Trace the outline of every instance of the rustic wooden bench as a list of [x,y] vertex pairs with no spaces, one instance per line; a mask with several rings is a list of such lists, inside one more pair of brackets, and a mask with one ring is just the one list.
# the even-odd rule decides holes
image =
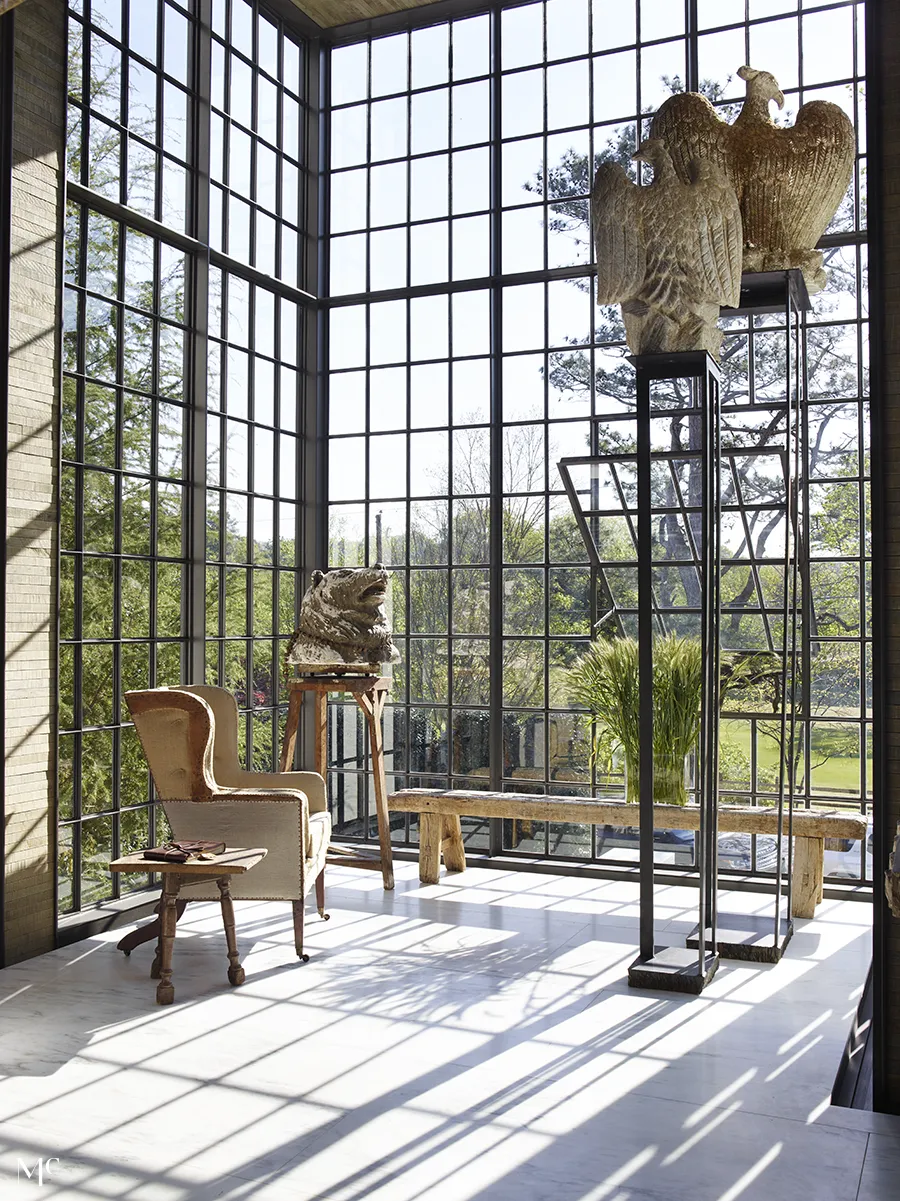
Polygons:
[[[387,798],[390,811],[419,813],[419,879],[426,884],[439,882],[441,855],[448,871],[465,871],[466,863],[460,823],[461,816],[534,820],[606,825],[616,827],[635,827],[639,825],[638,805],[622,801],[528,794],[428,789],[408,789],[393,793]],[[844,811],[794,810],[793,821],[794,846],[793,865],[792,916],[810,919],[823,895],[825,839],[865,839],[867,827],[863,816]],[[718,828],[721,833],[777,834],[778,818],[774,808],[719,805]],[[654,827],[658,829],[699,830],[699,807],[693,806],[654,805]],[[788,814],[783,815],[783,834],[788,832]]]

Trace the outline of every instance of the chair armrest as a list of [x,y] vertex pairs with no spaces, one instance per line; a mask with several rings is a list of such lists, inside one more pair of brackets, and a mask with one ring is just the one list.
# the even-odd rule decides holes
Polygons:
[[310,813],[327,811],[327,804],[325,782],[322,776],[314,772],[301,771],[285,772],[249,772],[241,770],[235,783],[240,790],[265,790],[272,789],[283,790],[288,789],[301,792],[306,796]]
[[306,797],[296,792],[281,793],[233,790],[220,794],[215,800],[203,802],[168,800],[162,803],[176,839],[216,839],[234,847],[267,847],[268,855],[253,871],[254,882],[266,890],[259,895],[275,895],[271,890],[283,890],[280,895],[286,897],[301,896],[305,860],[308,856],[309,833]]

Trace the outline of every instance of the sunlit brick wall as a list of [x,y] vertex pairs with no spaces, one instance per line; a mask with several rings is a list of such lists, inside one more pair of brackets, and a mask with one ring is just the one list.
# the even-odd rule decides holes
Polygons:
[[15,11],[14,156],[12,195],[11,336],[9,378],[6,674],[6,938],[8,963],[48,950],[54,943],[54,726],[57,456],[55,443],[59,356],[59,270],[63,151],[65,128],[65,11],[57,0],[32,0]]

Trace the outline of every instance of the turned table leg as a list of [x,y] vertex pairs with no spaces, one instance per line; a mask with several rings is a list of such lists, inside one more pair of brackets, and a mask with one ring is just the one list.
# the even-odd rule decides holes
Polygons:
[[228,979],[233,986],[243,984],[245,977],[245,973],[239,962],[236,938],[234,910],[230,890],[230,884],[228,876],[224,876],[217,879],[217,884],[219,889],[223,921],[226,937],[228,960],[229,960]]
[[[145,926],[139,927],[123,937],[117,944],[116,949],[123,951],[127,958],[137,946],[156,939],[158,944],[161,928],[161,924],[159,916],[161,905],[161,900],[156,907],[156,917]],[[188,901],[182,899],[178,899],[176,905],[176,922],[182,917]],[[155,960],[156,973],[152,978],[158,978],[158,962]]]
[[181,883],[181,877],[175,872],[165,874],[160,909],[160,936],[155,960],[151,970],[151,977],[155,979],[158,972],[159,980],[156,994],[157,1004],[171,1004],[174,999],[174,987],[172,983],[172,960],[177,918],[177,898]]
[[461,830],[461,823],[458,815],[442,815],[442,832],[441,851],[445,865],[448,871],[459,872],[464,871],[466,867],[465,850]]

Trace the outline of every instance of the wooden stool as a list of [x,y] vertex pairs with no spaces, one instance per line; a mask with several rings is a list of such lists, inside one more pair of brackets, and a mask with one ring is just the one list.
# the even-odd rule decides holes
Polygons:
[[301,706],[304,693],[313,693],[315,702],[314,719],[314,770],[327,779],[327,699],[329,693],[351,693],[364,714],[369,729],[380,852],[379,858],[367,858],[352,852],[329,854],[327,863],[376,869],[382,872],[384,890],[394,889],[392,850],[384,761],[382,719],[385,702],[391,687],[390,678],[375,676],[316,675],[289,679],[289,705],[279,771],[288,771],[293,761]]
[[[263,859],[268,852],[265,848],[230,849],[207,860],[200,859],[179,863],[144,859],[142,852],[133,853],[111,862],[108,869],[114,872],[154,872],[163,875],[163,888],[159,909],[159,935],[156,953],[150,972],[151,978],[159,980],[156,994],[157,1004],[171,1004],[174,999],[174,987],[172,983],[172,957],[179,907],[183,910],[183,902],[179,902],[178,894],[182,885],[204,877],[214,876],[219,889],[229,962],[228,978],[233,987],[243,983],[245,976],[238,959],[233,906],[230,890],[229,876],[244,873]],[[128,956],[131,946],[123,947],[124,939],[120,945]]]

